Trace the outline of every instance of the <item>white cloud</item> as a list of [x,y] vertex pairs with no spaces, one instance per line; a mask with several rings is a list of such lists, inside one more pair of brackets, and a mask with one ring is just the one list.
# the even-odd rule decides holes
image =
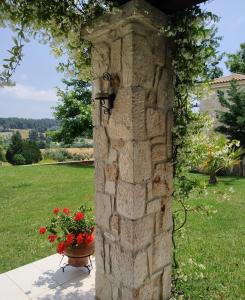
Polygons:
[[17,99],[27,100],[38,101],[42,101],[55,102],[57,101],[56,90],[54,89],[47,89],[49,90],[42,89],[38,89],[34,87],[27,85],[19,84],[14,85],[16,86],[10,87],[5,87],[0,89],[0,97],[2,94],[6,98],[7,96],[16,98]]

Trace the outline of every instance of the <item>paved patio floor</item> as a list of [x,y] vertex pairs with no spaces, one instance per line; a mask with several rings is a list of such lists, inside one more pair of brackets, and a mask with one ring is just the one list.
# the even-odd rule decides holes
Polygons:
[[[78,300],[76,299],[85,300],[94,300],[95,280],[95,263],[94,258],[92,258],[93,268],[89,276],[87,269],[81,268],[66,267],[64,273],[59,266],[62,256],[58,254],[56,254],[2,274],[0,274],[0,300],[25,300],[29,299],[42,300]],[[63,258],[62,265],[66,262],[66,258]]]

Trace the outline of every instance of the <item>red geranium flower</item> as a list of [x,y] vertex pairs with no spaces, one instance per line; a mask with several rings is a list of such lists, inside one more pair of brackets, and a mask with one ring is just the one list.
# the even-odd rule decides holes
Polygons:
[[66,238],[66,242],[69,247],[73,242],[74,237],[73,234],[69,233],[70,234],[67,234]]
[[64,208],[63,211],[64,214],[69,215],[70,214],[70,210],[68,208]]
[[56,216],[58,214],[59,210],[59,208],[57,207],[53,209],[53,212]]
[[40,235],[41,234],[45,234],[46,230],[47,230],[46,227],[40,227],[39,230]]
[[77,212],[74,218],[75,221],[79,221],[83,219],[84,217],[84,213],[83,213],[79,211],[80,212]]
[[89,244],[93,242],[94,241],[94,237],[93,234],[86,234],[86,242]]
[[78,245],[82,244],[84,237],[82,233],[78,234],[78,235],[76,239]]
[[53,234],[51,234],[48,236],[48,240],[52,243],[53,242],[57,239],[57,235]]
[[63,242],[61,242],[58,244],[57,251],[59,254],[63,254],[65,250],[65,243]]

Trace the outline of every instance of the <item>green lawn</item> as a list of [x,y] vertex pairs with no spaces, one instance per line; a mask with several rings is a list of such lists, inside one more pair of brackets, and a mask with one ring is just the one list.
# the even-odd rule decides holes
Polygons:
[[[219,178],[219,184],[215,187],[209,187],[207,195],[193,199],[193,203],[212,206],[218,213],[207,216],[195,213],[190,215],[184,233],[184,238],[178,241],[178,260],[186,265],[182,268],[187,275],[187,281],[178,287],[184,291],[187,299],[195,300],[199,299],[212,300],[218,299],[223,300],[245,300],[245,288],[244,282],[245,274],[245,200],[245,179],[232,177]],[[85,201],[93,204],[93,168],[88,167],[61,165],[63,166],[36,166],[4,167],[0,168],[0,203],[1,207],[0,214],[1,219],[0,228],[0,258],[0,273],[11,269],[56,252],[44,238],[38,234],[39,226],[45,224],[52,212],[53,208],[57,206],[62,208],[66,206],[73,210]],[[203,180],[208,180],[204,175],[194,175]],[[195,263],[205,265],[205,269],[195,266]],[[197,279],[201,272],[203,273],[203,279]],[[191,258],[194,263],[190,263]]]
[[67,207],[71,209],[77,208],[84,202],[89,202],[92,206],[93,200],[93,167],[80,167],[65,165],[60,166],[30,166],[8,167],[0,167],[0,216],[1,220],[0,225],[0,272],[4,272],[13,268],[26,264],[55,252],[55,249],[48,243],[44,237],[38,234],[38,230],[41,225],[45,225],[52,213],[53,207]]
[[[245,178],[231,177],[221,177],[217,186],[208,187],[208,195],[197,197],[197,200],[192,201],[193,204],[204,204],[213,207],[217,212],[208,216],[197,214],[199,213],[191,213],[184,231],[184,237],[178,244],[178,260],[186,264],[183,269],[187,275],[187,281],[179,287],[185,291],[186,299],[199,299],[212,300],[216,299],[233,300],[245,300],[245,199]],[[208,178],[202,175],[196,175],[202,180],[207,180]],[[195,263],[204,265],[205,269],[195,266]],[[202,271],[204,278],[200,279],[196,278]],[[193,264],[190,259],[194,260]]]

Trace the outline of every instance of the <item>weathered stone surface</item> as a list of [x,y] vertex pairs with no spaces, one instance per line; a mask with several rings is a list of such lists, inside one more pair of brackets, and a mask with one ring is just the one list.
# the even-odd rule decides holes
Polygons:
[[113,74],[118,74],[121,72],[122,60],[122,55],[121,51],[122,45],[122,39],[120,38],[111,43],[111,69]]
[[103,73],[108,71],[109,70],[110,62],[110,48],[108,44],[106,43],[101,43],[94,45],[92,48],[92,62],[93,60],[92,67],[92,77],[95,78],[102,77]]
[[164,233],[166,234],[161,234],[155,237],[154,242],[148,249],[149,269],[151,274],[153,274],[162,270],[164,266],[165,266],[171,263],[171,255],[172,243],[171,234],[169,233]]
[[149,214],[159,212],[161,211],[162,204],[162,200],[161,198],[157,198],[157,199],[152,200],[147,203],[147,214]]
[[100,273],[98,269],[96,269],[96,277],[95,281],[96,291],[96,298],[99,300],[108,300],[112,299],[112,289],[110,281],[101,273]]
[[117,163],[118,158],[118,154],[116,150],[112,148],[111,147],[109,153],[108,162],[109,164],[116,163]]
[[107,159],[108,155],[108,146],[109,148],[108,142],[108,138],[104,127],[96,127],[98,128],[94,128],[93,134],[94,142],[94,156],[95,160],[100,159]]
[[118,167],[116,163],[111,163],[113,164],[106,164],[105,168],[105,172],[106,178],[108,181],[116,181],[118,177]]
[[137,288],[143,284],[146,279],[148,275],[147,262],[147,253],[144,251],[140,251],[134,254],[132,251],[126,251],[115,244],[111,245],[111,260],[112,274],[116,281],[121,282],[125,286],[132,288]]
[[119,163],[120,174],[120,178],[125,181],[132,183],[140,183],[146,181],[151,178],[151,156],[150,141],[145,141],[143,142],[127,142],[120,152]]
[[120,220],[119,215],[115,214],[113,215],[112,216],[110,221],[111,227],[112,232],[118,235],[120,231]]
[[105,192],[112,195],[115,195],[116,187],[116,185],[115,181],[108,181],[107,179],[105,186]]
[[158,65],[163,67],[165,65],[166,53],[166,41],[165,37],[159,35],[157,36],[154,35],[152,42],[153,42],[153,48],[154,62]]
[[96,160],[94,164],[95,166],[95,187],[96,191],[101,192],[103,193],[105,190],[105,171],[104,173],[105,163],[103,161],[99,160],[97,162]]
[[95,205],[96,215],[96,223],[101,227],[107,230],[109,230],[109,220],[112,213],[112,208],[111,197],[108,195],[98,192],[96,194],[96,201]]
[[163,232],[167,232],[172,229],[173,225],[172,212],[172,202],[169,198],[165,203],[164,205],[165,205],[164,213],[163,218],[163,226],[162,228]]
[[120,88],[117,95],[112,113],[109,120],[108,127],[108,134],[111,139],[117,139],[122,138],[125,140],[144,140],[146,136],[145,121],[145,105],[144,107],[145,99],[145,92],[143,88],[139,87],[134,87],[130,88]]
[[168,99],[168,91],[170,87],[170,84],[169,73],[167,69],[163,69],[160,75],[160,76],[157,89],[157,106],[166,110],[166,112],[169,108],[169,104],[170,102]]
[[103,233],[98,229],[100,228],[96,228],[95,235],[95,251],[96,263],[96,267],[102,274],[104,271],[104,261],[105,257],[104,250],[104,246]]
[[172,180],[172,167],[170,163],[159,163],[161,164],[157,164],[154,170],[152,186],[151,187],[151,183],[148,184],[148,192],[150,197],[159,197],[164,196],[171,195],[173,191]]
[[173,114],[172,110],[169,110],[167,114],[167,140],[166,138],[167,142],[167,154],[169,161],[172,157],[172,151],[173,153],[172,144],[172,136],[173,122],[174,124],[173,118]]
[[152,152],[152,161],[155,163],[161,161],[165,161],[167,159],[166,146],[167,145],[162,144],[158,144],[154,146],[153,145]]
[[149,42],[145,36],[139,35],[134,32],[136,30],[132,27],[136,25],[134,23],[131,27],[132,32],[127,35],[123,38],[122,56],[123,62],[123,70],[122,74],[123,84],[125,87],[130,86],[141,86],[147,88],[151,88],[153,83],[154,71],[153,57],[152,52],[152,48]]
[[151,108],[148,108],[147,111],[147,121],[146,119],[147,127],[147,133],[149,138],[155,137],[161,135],[163,135],[165,131],[165,115],[163,111]]
[[110,244],[106,243],[104,244],[105,254],[105,272],[108,274],[112,273],[111,272],[111,265],[110,250],[110,246],[111,248]]
[[145,211],[146,199],[146,189],[144,184],[132,184],[121,181],[118,182],[117,195],[117,209],[120,214],[130,219],[137,219],[143,216]]
[[154,215],[148,215],[138,220],[130,220],[126,218],[121,218],[120,228],[121,232],[121,244],[126,248],[133,250],[137,250],[142,249],[147,245],[151,243],[153,239],[154,227]]
[[164,268],[164,271],[162,279],[162,287],[163,294],[162,299],[164,300],[168,300],[170,298],[171,292],[171,265],[168,265],[168,266]]
[[125,145],[125,141],[121,138],[116,137],[118,138],[116,139],[111,139],[111,145],[112,149],[119,150]]

